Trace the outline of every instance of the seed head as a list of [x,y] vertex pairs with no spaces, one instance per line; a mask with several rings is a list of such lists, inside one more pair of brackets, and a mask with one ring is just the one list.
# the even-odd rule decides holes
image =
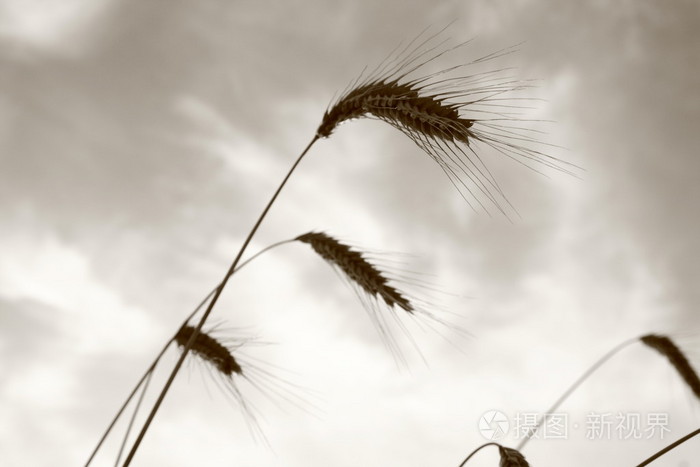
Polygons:
[[695,371],[690,364],[687,358],[680,349],[669,337],[660,335],[651,334],[639,338],[644,344],[655,350],[667,358],[670,363],[676,370],[698,399],[700,399],[700,379]]
[[[223,375],[230,377],[234,374],[242,375],[243,371],[229,349],[213,337],[204,332],[198,333],[190,350],[199,357],[212,366]],[[181,347],[185,347],[195,330],[193,326],[183,325],[175,336],[175,342]]]
[[515,449],[511,448],[504,447],[499,445],[500,462],[499,465],[501,467],[529,467],[529,464],[521,453]]
[[[475,202],[486,211],[493,207],[506,214],[505,205],[510,204],[501,188],[478,152],[480,145],[490,147],[492,151],[510,158],[536,171],[542,166],[569,173],[574,166],[545,153],[544,144],[536,139],[532,130],[522,126],[523,120],[517,112],[523,108],[520,102],[528,99],[519,95],[520,91],[530,88],[530,83],[509,76],[507,68],[481,70],[477,68],[510,53],[513,49],[505,49],[471,61],[437,71],[427,72],[428,65],[444,55],[462,49],[468,42],[445,48],[445,40],[439,39],[444,30],[431,35],[421,34],[403,48],[398,48],[382,63],[370,72],[361,74],[349,88],[326,111],[317,131],[317,137],[328,138],[342,122],[360,118],[373,118],[386,122],[405,134],[437,163],[467,202],[473,207]],[[465,69],[473,70],[462,74]]]
[[407,362],[399,341],[399,337],[408,342],[421,355],[420,349],[408,330],[410,321],[414,321],[419,326],[430,329],[449,341],[442,333],[445,328],[462,336],[467,334],[464,330],[430,310],[434,306],[390,284],[410,284],[420,287],[426,287],[417,280],[411,280],[409,271],[401,271],[402,278],[396,278],[396,272],[388,272],[386,268],[381,268],[368,259],[368,255],[322,232],[310,232],[295,238],[299,241],[308,244],[322,258],[339,272],[355,289],[380,336],[398,364],[405,366]]
[[400,308],[410,313],[415,309],[408,299],[394,287],[388,284],[388,279],[375,265],[371,263],[359,252],[354,250],[349,246],[322,232],[312,232],[296,237],[296,240],[309,244],[322,258],[337,268],[352,282],[371,297],[381,298],[387,306]]

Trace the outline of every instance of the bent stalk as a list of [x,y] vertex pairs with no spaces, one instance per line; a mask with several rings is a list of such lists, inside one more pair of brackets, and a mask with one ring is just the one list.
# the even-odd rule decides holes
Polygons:
[[649,464],[686,441],[699,434],[700,434],[700,427],[698,429],[679,439],[662,449],[636,466],[637,467],[643,467]]
[[477,448],[470,453],[458,467],[462,467],[477,453],[482,449],[486,447],[491,445],[499,447],[501,446],[497,443],[493,442],[489,442],[482,445]]
[[[160,360],[169,347],[174,341],[176,335],[173,335],[166,343],[154,360],[137,383],[116,414],[105,431],[85,464],[85,467],[89,466],[114,426],[145,380],[151,376]],[[287,239],[270,245],[259,251],[238,266],[232,274],[237,272],[256,258],[266,252],[278,246],[295,241],[295,239]],[[181,327],[187,324],[213,295],[221,284],[219,284],[206,295],[182,323]]]
[[553,406],[548,409],[535,427],[531,428],[527,434],[517,447],[517,451],[521,451],[527,443],[536,433],[542,425],[549,417],[549,415],[556,411],[565,400],[592,374],[606,362],[624,348],[635,342],[639,341],[639,337],[635,337],[620,344],[607,353],[597,361],[571,385],[553,405]]
[[294,163],[280,184],[249,233],[221,283],[215,290],[214,294],[208,306],[188,342],[183,349],[180,357],[154,405],[123,465],[125,467],[129,465],[159,408],[182,365],[198,334],[206,321],[229,279],[233,273],[248,245],[291,175],[313,144],[319,139],[319,135],[315,135]]

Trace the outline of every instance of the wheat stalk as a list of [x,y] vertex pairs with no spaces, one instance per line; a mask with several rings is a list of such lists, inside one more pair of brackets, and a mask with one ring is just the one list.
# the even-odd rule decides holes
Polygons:
[[273,194],[248,234],[221,282],[216,288],[190,339],[182,349],[182,353],[155,402],[122,467],[129,466],[135,455],[142,441],[181,367],[197,335],[201,330],[219,298],[228,281],[235,271],[244,253],[267,214],[291,176],[318,138],[314,136],[294,162]]
[[[128,405],[141,387],[147,384],[161,359],[171,344],[176,340],[177,333],[168,340],[149,367],[147,369],[125,400],[102,435],[84,466],[88,467]],[[256,253],[240,263],[233,273],[237,272],[256,258],[272,249],[287,243],[294,241],[294,239],[288,239],[271,244]],[[184,325],[185,327],[189,322],[206,304],[214,295],[221,284],[219,284],[206,295],[188,316],[184,321],[178,330],[178,334]],[[134,417],[138,411],[140,404],[138,404],[133,414]],[[128,430],[124,437],[124,442],[128,438],[129,430]]]
[[623,349],[636,342],[641,342],[665,356],[698,398],[700,398],[700,380],[697,374],[691,366],[688,360],[678,347],[668,337],[654,334],[650,334],[643,336],[627,340],[616,346],[598,360],[575,381],[545,413],[545,414],[535,426],[530,429],[518,446],[518,450],[522,450],[539,428],[579,386],[599,368],[606,362]]
[[[487,204],[494,205],[505,214],[503,201],[510,204],[495,179],[472,147],[474,142],[483,143],[500,153],[527,165],[532,162],[565,171],[561,161],[538,150],[539,142],[524,129],[512,124],[518,118],[511,112],[515,107],[512,101],[504,103],[500,97],[528,87],[527,83],[504,76],[501,70],[450,77],[451,72],[473,65],[486,62],[511,52],[509,49],[485,56],[464,65],[459,65],[417,77],[413,75],[444,54],[462,47],[465,43],[441,51],[444,42],[436,42],[440,32],[423,39],[421,34],[402,49],[391,53],[389,58],[365,77],[361,75],[325,114],[315,135],[293,164],[252,227],[186,343],[182,347],[182,353],[155,402],[123,465],[129,465],[183,363],[246,249],[283,188],[303,158],[319,138],[328,138],[340,123],[349,119],[370,116],[385,121],[403,132],[436,161],[468,203],[471,197],[488,212]],[[415,308],[409,309],[404,297],[385,284],[372,296],[379,297],[392,308],[397,306],[410,314],[416,312]],[[472,115],[462,115],[463,111]]]
[[651,334],[639,338],[644,344],[660,353],[667,358],[669,362],[676,370],[697,398],[700,399],[700,379],[695,371],[690,364],[687,358],[680,349],[669,337],[661,335]]
[[645,467],[651,463],[690,439],[700,434],[700,428],[699,428],[668,445],[649,457],[635,467]]

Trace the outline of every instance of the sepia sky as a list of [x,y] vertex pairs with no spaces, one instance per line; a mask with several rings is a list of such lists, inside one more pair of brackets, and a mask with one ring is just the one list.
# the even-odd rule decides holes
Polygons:
[[[291,391],[305,402],[303,411],[275,393],[270,380],[262,383],[272,398],[241,383],[242,395],[254,406],[271,448],[253,439],[241,411],[202,364],[187,363],[166,399],[132,465],[354,466],[358,465],[457,466],[468,453],[485,442],[477,423],[488,410],[502,411],[513,422],[519,414],[544,412],[596,359],[624,340],[649,333],[669,334],[700,369],[699,260],[700,3],[693,1],[562,2],[541,0],[428,2],[385,0],[378,2],[266,1],[0,0],[0,415],[0,464],[9,466],[82,465],[135,383],[196,304],[218,283],[258,215],[295,158],[313,136],[327,106],[366,67],[380,62],[401,40],[409,40],[429,26],[446,29],[453,43],[475,39],[439,63],[447,68],[517,44],[518,51],[497,61],[521,79],[537,80],[526,115],[552,155],[580,166],[576,177],[545,169],[541,175],[486,149],[482,155],[520,215],[507,217],[471,210],[437,165],[406,137],[381,121],[350,121],[311,149],[254,239],[248,252],[319,229],[401,263],[395,269],[420,274],[412,286],[465,332],[409,328],[426,362],[408,345],[409,370],[398,368],[351,288],[305,245],[292,242],[261,256],[233,278],[211,316],[223,336],[254,335],[267,345],[244,345],[247,355],[267,362],[271,375],[297,384]],[[567,439],[534,439],[523,452],[533,466],[633,465],[700,425],[699,403],[668,363],[637,343],[606,364],[559,409],[570,421]],[[587,419],[601,413],[669,416],[665,439],[587,439]],[[658,465],[696,467],[700,439],[694,438],[662,459]],[[146,401],[151,403],[179,354],[170,348],[152,381]],[[126,424],[122,422],[92,465],[112,465]],[[484,449],[467,466],[497,466],[497,451]],[[500,443],[514,447],[518,442],[513,432]]]

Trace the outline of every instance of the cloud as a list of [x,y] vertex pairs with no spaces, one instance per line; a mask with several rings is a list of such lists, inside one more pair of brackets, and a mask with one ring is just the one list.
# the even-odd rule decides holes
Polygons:
[[[266,348],[273,364],[301,370],[303,385],[322,390],[328,412],[321,422],[264,410],[281,455],[276,459],[245,441],[245,423],[215,394],[207,394],[199,377],[182,378],[141,455],[169,457],[165,465],[189,464],[191,459],[159,448],[177,441],[178,449],[202,459],[202,445],[214,462],[320,464],[353,450],[379,464],[398,454],[404,463],[435,464],[435,452],[449,460],[458,458],[465,443],[480,442],[473,429],[480,414],[501,404],[520,409],[543,405],[606,347],[658,323],[697,325],[697,266],[693,263],[698,227],[691,200],[696,199],[698,107],[694,15],[682,8],[563,4],[549,1],[489,2],[425,7],[424,3],[348,3],[338,8],[316,2],[289,2],[271,9],[269,2],[174,2],[166,7],[129,1],[88,7],[71,1],[64,10],[31,11],[39,2],[5,2],[5,17],[18,19],[4,29],[0,108],[0,314],[2,333],[0,359],[17,379],[5,387],[15,408],[0,428],[29,455],[37,436],[52,438],[52,452],[80,459],[178,320],[217,282],[258,213],[295,156],[313,134],[326,104],[367,65],[372,66],[403,38],[412,38],[429,22],[444,26],[455,11],[465,8],[450,35],[460,41],[481,32],[479,45],[487,52],[526,40],[520,51],[504,60],[519,75],[545,80],[534,95],[550,99],[527,116],[558,120],[543,138],[569,148],[572,159],[586,168],[581,181],[558,174],[540,178],[493,154],[494,171],[523,218],[512,221],[473,214],[435,164],[400,133],[378,121],[353,122],[316,146],[291,180],[249,250],[314,229],[323,229],[371,249],[402,251],[421,257],[419,271],[438,275],[427,280],[445,290],[477,297],[452,309],[477,339],[465,343],[467,358],[416,333],[430,360],[430,372],[419,367],[409,376],[397,373],[360,305],[327,266],[301,246],[278,248],[236,277],[216,308],[236,326],[247,321],[260,325],[261,339],[280,343]],[[604,401],[609,388],[641,397],[637,382],[605,373],[601,391],[581,396],[578,408]],[[32,51],[32,60],[16,60],[9,47]],[[546,445],[550,458],[571,444]],[[627,445],[614,460],[630,459]],[[318,451],[301,450],[311,439]],[[592,458],[591,447],[573,443]],[[481,50],[465,49],[470,59]]]
[[7,0],[0,3],[0,41],[5,41],[5,47],[12,47],[20,53],[29,53],[38,52],[44,54],[75,57],[84,53],[96,43],[96,31],[100,27],[99,22],[109,13],[113,0],[70,0],[58,2],[48,2],[40,0]]
[[24,232],[21,238],[13,237],[6,232],[3,236],[3,245],[11,244],[12,248],[2,248],[0,265],[0,298],[15,304],[13,312],[6,312],[5,316],[20,322],[29,321],[23,328],[28,329],[40,311],[23,312],[29,302],[38,304],[46,325],[51,326],[52,332],[66,340],[70,339],[71,352],[82,355],[101,350],[118,349],[124,351],[123,340],[114,331],[115,324],[128,330],[135,342],[143,342],[152,331],[153,325],[146,313],[125,303],[115,292],[102,284],[94,277],[87,257],[79,250],[63,243],[51,235],[31,236]]

